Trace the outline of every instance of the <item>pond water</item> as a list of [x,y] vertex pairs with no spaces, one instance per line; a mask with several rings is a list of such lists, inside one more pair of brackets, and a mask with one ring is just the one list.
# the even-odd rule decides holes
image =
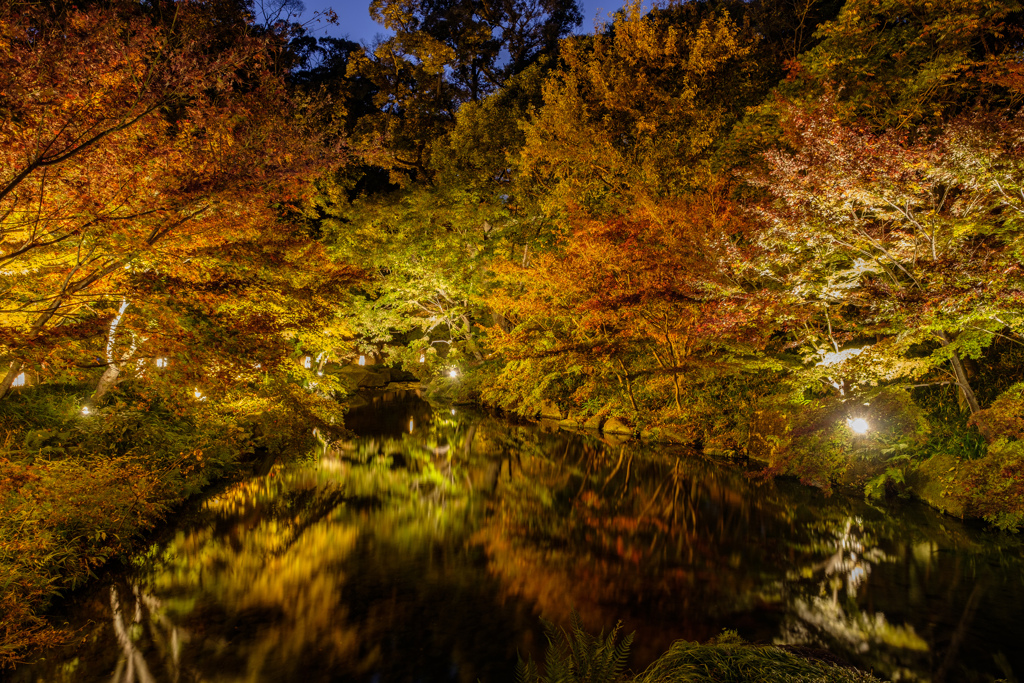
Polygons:
[[788,482],[761,482],[734,465],[713,462],[685,450],[620,443],[522,425],[449,407],[433,409],[413,392],[380,395],[346,420],[356,435],[212,494],[121,572],[68,602],[66,619],[78,631],[72,643],[14,671],[13,681],[371,681],[512,681],[517,653],[543,659],[542,618],[567,626],[573,608],[593,633],[622,621],[626,632],[636,631],[631,668],[640,671],[677,639],[706,641],[729,627],[748,640],[826,649],[886,679],[920,681],[987,681],[1024,675],[1024,567],[1017,538],[981,531],[909,503],[883,512],[854,497],[830,496]]

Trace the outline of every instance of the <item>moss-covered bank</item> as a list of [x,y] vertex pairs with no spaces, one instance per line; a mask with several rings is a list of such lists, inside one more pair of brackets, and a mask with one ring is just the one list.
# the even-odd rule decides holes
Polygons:
[[126,386],[106,405],[94,406],[87,402],[92,386],[47,385],[15,393],[0,405],[0,669],[17,662],[31,650],[56,643],[65,636],[45,619],[46,608],[57,598],[83,585],[111,560],[126,555],[156,525],[184,501],[216,481],[252,467],[250,461],[266,461],[309,436],[309,413],[283,396],[257,392],[220,402],[176,400],[169,396],[143,395]]

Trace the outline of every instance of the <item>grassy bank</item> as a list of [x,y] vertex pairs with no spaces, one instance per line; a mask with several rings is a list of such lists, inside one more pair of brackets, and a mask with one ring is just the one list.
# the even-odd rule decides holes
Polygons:
[[854,668],[796,653],[784,648],[746,643],[733,631],[726,631],[706,644],[678,640],[643,672],[637,675],[626,674],[625,668],[633,638],[633,633],[620,639],[618,625],[608,634],[591,635],[584,630],[578,615],[574,611],[570,629],[564,630],[545,622],[548,647],[543,668],[530,661],[519,661],[516,678],[519,683],[670,683],[747,683],[753,681],[764,683],[878,683],[878,678]]
[[48,623],[44,615],[50,603],[92,578],[109,560],[123,556],[174,508],[215,481],[242,470],[253,457],[272,457],[310,432],[306,412],[295,407],[286,394],[252,393],[215,402],[184,399],[176,395],[141,394],[128,385],[104,406],[91,406],[86,402],[92,386],[48,385],[19,392],[0,404],[0,670],[17,662],[32,650],[59,642],[65,635]]

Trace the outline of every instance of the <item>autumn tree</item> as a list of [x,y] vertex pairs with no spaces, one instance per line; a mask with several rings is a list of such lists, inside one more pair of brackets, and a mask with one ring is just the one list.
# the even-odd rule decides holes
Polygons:
[[1022,6],[1014,0],[987,2],[976,0],[935,3],[912,0],[853,0],[846,2],[836,19],[822,25],[817,33],[819,44],[794,60],[788,86],[783,91],[796,100],[813,100],[829,90],[836,92],[841,105],[837,110],[845,119],[871,123],[877,132],[891,128],[913,133],[918,126],[940,125],[977,104],[996,109],[1009,101],[997,78],[978,79],[979,73],[994,69],[1003,74],[1017,59],[1012,55],[1021,47],[1019,29]]
[[[85,351],[80,345],[99,334],[126,340],[132,337],[109,326],[113,318],[123,327],[147,306],[137,283],[154,274],[173,278],[179,272],[202,273],[203,255],[267,235],[283,211],[264,199],[268,194],[281,202],[298,202],[311,175],[339,159],[337,151],[321,146],[303,123],[303,110],[291,101],[280,78],[265,68],[271,61],[267,42],[235,31],[219,37],[231,45],[212,54],[207,48],[211,25],[220,25],[206,7],[183,3],[150,15],[137,6],[93,8],[53,14],[39,5],[9,6],[1,24],[9,48],[4,54],[3,186],[1,190],[3,354],[12,362],[1,387],[5,393],[27,363],[35,367],[46,364],[59,373]],[[171,25],[161,23],[161,12],[175,12]]]
[[569,41],[562,49],[563,66],[545,80],[542,105],[524,125],[525,143],[517,161],[521,175],[554,228],[554,241],[533,253],[510,253],[497,269],[502,286],[488,301],[509,323],[491,331],[496,348],[514,360],[498,383],[531,374],[541,388],[562,372],[557,396],[583,406],[616,385],[627,403],[619,409],[632,415],[648,414],[666,394],[678,417],[683,411],[683,375],[697,376],[696,356],[732,327],[735,339],[745,339],[743,309],[753,321],[758,306],[737,305],[747,296],[734,265],[743,260],[745,221],[733,205],[729,176],[716,158],[728,132],[738,119],[751,70],[746,60],[755,41],[726,11],[707,5],[667,5],[647,14],[634,3],[603,33]]
[[860,380],[920,379],[934,369],[946,367],[972,413],[981,409],[963,359],[976,358],[1001,334],[1020,335],[1021,322],[1015,297],[1021,199],[1014,189],[1020,183],[1014,122],[987,116],[962,117],[952,122],[935,142],[913,144],[896,131],[880,135],[836,125],[829,103],[812,113],[791,109],[786,138],[795,153],[775,152],[768,156],[771,172],[764,182],[782,202],[767,213],[773,228],[766,234],[771,256],[790,296],[819,311],[820,328],[829,332],[807,342],[820,342],[830,356],[847,340],[871,347],[851,361]]

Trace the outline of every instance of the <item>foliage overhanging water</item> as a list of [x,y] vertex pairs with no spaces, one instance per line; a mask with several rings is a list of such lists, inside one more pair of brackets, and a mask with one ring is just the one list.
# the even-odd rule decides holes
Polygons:
[[759,483],[738,470],[683,451],[600,442],[593,438],[521,426],[451,408],[433,410],[415,394],[382,395],[347,421],[359,435],[212,495],[161,542],[136,559],[133,570],[109,579],[69,605],[69,623],[80,630],[71,645],[13,673],[14,681],[343,680],[511,680],[517,652],[543,657],[539,615],[564,625],[574,607],[594,633],[622,619],[627,631],[637,631],[632,666],[640,671],[676,639],[705,640],[730,627],[749,640],[823,648],[882,677],[926,681],[990,680],[1024,671],[1018,616],[1024,601],[1020,544],[1014,537],[980,532],[915,505],[884,511],[839,495],[828,497],[787,482]]

